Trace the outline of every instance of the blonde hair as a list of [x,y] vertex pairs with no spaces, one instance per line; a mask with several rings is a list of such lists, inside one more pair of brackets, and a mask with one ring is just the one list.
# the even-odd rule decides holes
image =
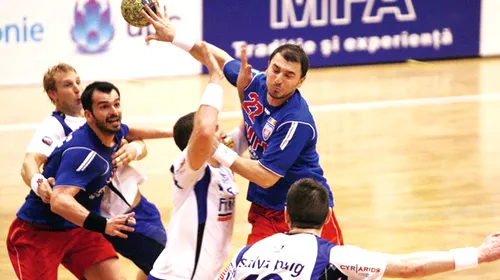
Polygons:
[[[74,72],[76,73],[76,70],[71,65],[64,63],[60,63],[56,65],[49,68],[45,73],[43,79],[43,87],[45,92],[47,93],[52,90],[53,91],[57,90],[56,89],[56,82],[55,77],[56,73],[61,72],[63,73]],[[49,97],[51,100],[53,104],[55,100],[53,100]]]
[[51,67],[50,67],[44,75],[43,79],[43,83],[44,91],[47,92],[51,90],[56,90],[56,87],[55,74],[59,72],[67,73],[70,72],[75,72],[76,74],[76,70],[70,65],[65,63],[60,63],[56,65]]

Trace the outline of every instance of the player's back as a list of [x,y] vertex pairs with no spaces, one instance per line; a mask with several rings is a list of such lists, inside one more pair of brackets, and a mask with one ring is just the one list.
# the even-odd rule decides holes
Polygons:
[[230,264],[225,279],[271,279],[275,280],[282,279],[319,279],[330,266],[330,251],[335,245],[312,234],[304,233],[290,234],[292,233],[279,233],[273,235],[254,244],[243,248]]

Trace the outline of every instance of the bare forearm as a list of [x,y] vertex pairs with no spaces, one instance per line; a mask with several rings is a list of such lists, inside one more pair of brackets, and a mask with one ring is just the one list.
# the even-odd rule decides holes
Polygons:
[[67,220],[81,227],[83,227],[84,222],[88,215],[89,211],[79,203],[78,203],[74,197],[69,194],[64,193],[60,193],[57,195],[52,196],[50,203],[51,207],[51,211],[61,216]]
[[263,188],[267,188],[271,187],[278,181],[280,177],[261,166],[257,160],[246,159],[242,157],[238,157],[231,166],[231,170],[245,178],[250,181],[255,183]]
[[40,171],[38,167],[37,168],[36,163],[34,160],[30,159],[31,160],[25,160],[23,163],[21,171],[21,175],[23,179],[23,180],[28,187],[31,188],[31,178],[32,178],[34,174],[40,173]]
[[40,172],[40,167],[42,164],[43,159],[40,155],[38,159],[34,156],[25,156],[25,158],[22,165],[21,171],[21,175],[26,185],[31,188],[31,179],[35,174],[39,174]]
[[213,153],[212,148],[213,144],[212,143],[217,124],[218,110],[211,106],[201,105],[195,116],[193,130],[187,152],[188,159],[193,169],[197,169],[203,165],[210,157]]
[[[212,53],[216,59],[218,63],[220,68],[223,69],[224,64],[228,61],[233,59],[232,58],[228,53],[221,49],[211,44],[207,43],[207,45],[209,49]],[[197,41],[196,43],[190,51],[189,53],[197,60],[203,64],[205,60],[206,61],[203,56],[202,47],[201,45],[202,41]]]
[[128,140],[131,141],[141,139],[145,140],[146,139],[150,139],[169,138],[173,137],[173,133],[171,129],[163,129],[147,127],[129,127],[129,133],[127,137]]
[[403,255],[390,256],[384,276],[395,278],[414,278],[423,277],[435,274],[455,270],[455,265],[454,258],[452,253],[448,251],[441,252],[422,252]]

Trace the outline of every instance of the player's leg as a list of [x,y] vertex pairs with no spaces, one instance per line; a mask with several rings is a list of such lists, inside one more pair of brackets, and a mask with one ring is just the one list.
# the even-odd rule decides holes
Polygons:
[[329,208],[331,209],[329,216],[330,215],[328,222],[324,225],[321,235],[321,237],[335,244],[340,245],[344,245],[343,237],[341,229],[335,215],[333,208]]
[[147,276],[147,280],[162,280],[162,279],[154,277],[155,276],[149,275]]
[[106,236],[108,240],[112,243],[116,251],[126,258],[130,259],[140,270],[137,279],[146,279],[147,274],[150,272],[156,259],[161,253],[165,247],[157,241],[142,234],[142,233],[133,232],[131,233],[127,233],[128,237],[127,239],[122,239],[115,237],[110,237]]
[[87,230],[82,228],[77,228],[73,233],[73,238],[71,246],[62,260],[62,264],[74,275],[79,279],[83,279],[84,277],[88,280],[109,279],[117,280],[126,279],[122,271],[119,263],[118,256],[112,245],[104,238],[103,234]]
[[136,224],[134,233],[128,233],[128,238],[124,239],[112,236],[105,236],[108,241],[112,244],[116,251],[133,262],[140,270],[137,276],[138,280],[146,279],[153,266],[154,263],[165,247],[166,241],[166,232],[161,220],[160,214],[156,206],[148,201],[143,195],[139,204],[130,211],[135,213]]
[[40,279],[57,280],[57,270],[62,258],[61,252],[65,242],[60,235],[65,232],[54,232],[37,230],[36,226],[20,219],[16,218],[9,228],[7,239],[7,248],[10,259],[18,279]]
[[258,241],[263,239],[276,233],[289,231],[289,228],[284,219],[284,212],[282,211],[275,210],[256,204],[252,203],[249,212],[248,217],[248,221],[252,226],[251,232],[248,237],[247,241],[247,245],[252,245]]
[[147,276],[148,277],[144,272],[145,271],[140,270],[137,272],[136,279],[137,280],[147,280]]
[[86,269],[84,273],[84,279],[89,280],[123,280],[127,279],[122,271],[118,258],[107,259],[99,262]]

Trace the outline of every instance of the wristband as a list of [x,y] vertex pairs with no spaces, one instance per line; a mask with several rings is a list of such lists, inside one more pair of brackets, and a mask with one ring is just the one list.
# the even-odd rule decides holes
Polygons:
[[107,223],[107,219],[104,217],[90,212],[83,224],[83,228],[87,229],[91,231],[102,233],[105,233]]
[[131,142],[128,144],[135,148],[137,152],[136,151],[136,155],[135,160],[136,160],[141,156],[143,151],[141,145],[139,143],[135,142]]
[[225,167],[230,168],[230,167],[239,156],[238,155],[238,154],[228,147],[222,143],[220,143],[216,151],[213,155],[212,157]]
[[35,174],[31,179],[31,188],[36,195],[39,196],[38,189],[41,183],[42,184],[45,180],[46,182],[46,178],[41,174]]
[[477,248],[468,247],[466,248],[461,248],[449,250],[452,252],[454,258],[455,266],[455,270],[463,270],[465,269],[474,268],[478,266],[478,259]]
[[196,42],[196,41],[194,38],[185,36],[177,31],[172,41],[172,44],[184,50],[184,51],[188,52],[192,49]]
[[218,84],[209,83],[206,87],[200,103],[200,105],[207,105],[215,108],[220,112],[222,107],[223,99],[223,91],[222,87]]

